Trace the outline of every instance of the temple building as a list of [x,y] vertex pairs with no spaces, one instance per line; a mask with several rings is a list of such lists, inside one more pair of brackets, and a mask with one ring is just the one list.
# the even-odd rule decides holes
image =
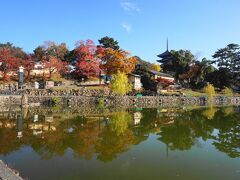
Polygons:
[[167,48],[165,52],[158,55],[157,56],[162,59],[156,61],[160,63],[161,63],[161,67],[164,71],[165,73],[153,71],[150,73],[154,75],[154,78],[156,81],[157,79],[160,84],[165,84],[167,83],[168,85],[176,83],[175,82],[175,73],[171,71],[173,66],[172,66],[176,61],[177,60],[174,56],[168,49],[168,39],[167,42]]
[[177,58],[168,50],[168,39],[167,42],[167,47],[166,51],[156,56],[160,58],[161,59],[156,61],[159,62],[161,65],[161,67],[165,72],[166,73],[170,75],[175,76],[175,74],[172,68],[173,68],[173,64],[177,62]]

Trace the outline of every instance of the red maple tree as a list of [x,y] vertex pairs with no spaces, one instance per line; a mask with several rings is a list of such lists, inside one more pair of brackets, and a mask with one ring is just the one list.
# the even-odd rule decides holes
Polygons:
[[2,73],[2,78],[4,81],[9,80],[9,79],[12,75],[16,74],[16,72],[21,63],[22,59],[20,58],[15,57],[13,53],[8,49],[2,48],[4,49],[0,49],[0,70]]
[[24,72],[26,72],[27,73],[26,78],[28,80],[29,80],[32,69],[33,71],[34,65],[34,61],[31,55],[28,55],[26,59],[21,60],[20,64],[21,62],[21,64],[24,68]]
[[75,73],[80,76],[94,77],[98,77],[101,72],[100,66],[101,62],[101,55],[103,52],[103,48],[101,47],[97,47],[92,40],[87,40],[86,42],[82,41],[79,42],[74,52],[76,56],[76,62],[75,66],[76,68]]

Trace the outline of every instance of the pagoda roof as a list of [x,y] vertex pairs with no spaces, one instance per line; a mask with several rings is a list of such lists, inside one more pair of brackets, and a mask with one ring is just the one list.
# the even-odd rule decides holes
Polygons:
[[157,55],[157,56],[162,59],[158,60],[156,61],[160,63],[165,63],[170,62],[178,60],[177,59],[172,53],[167,50],[167,51],[164,52],[164,53]]
[[167,51],[164,52],[164,53],[157,55],[159,58],[168,58],[173,56],[172,53],[167,50]]

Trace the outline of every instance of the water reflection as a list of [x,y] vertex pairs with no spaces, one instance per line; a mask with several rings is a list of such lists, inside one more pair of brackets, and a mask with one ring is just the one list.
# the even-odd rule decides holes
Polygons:
[[215,148],[233,158],[240,157],[240,118],[239,107],[210,107],[206,108],[194,108],[190,109],[186,108],[150,109],[129,109],[103,112],[100,110],[94,113],[80,113],[72,111],[68,112],[54,112],[54,110],[47,108],[37,114],[30,109],[25,110],[1,112],[0,117],[0,155],[5,155],[10,154],[20,149],[24,146],[29,146],[43,159],[47,160],[57,156],[63,156],[68,148],[72,149],[74,158],[83,158],[87,160],[92,159],[95,155],[99,161],[106,162],[112,161],[120,154],[127,151],[136,145],[147,140],[150,134],[156,134],[160,142],[166,144],[167,150],[175,151],[176,150],[190,150],[200,139],[204,141],[211,140]]

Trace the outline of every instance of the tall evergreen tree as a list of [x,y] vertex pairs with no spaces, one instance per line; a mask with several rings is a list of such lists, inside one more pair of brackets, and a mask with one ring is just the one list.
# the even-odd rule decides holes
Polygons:
[[104,37],[99,40],[98,40],[101,45],[105,48],[111,48],[115,50],[119,50],[120,48],[118,44],[118,41],[114,40],[114,39],[107,36]]

